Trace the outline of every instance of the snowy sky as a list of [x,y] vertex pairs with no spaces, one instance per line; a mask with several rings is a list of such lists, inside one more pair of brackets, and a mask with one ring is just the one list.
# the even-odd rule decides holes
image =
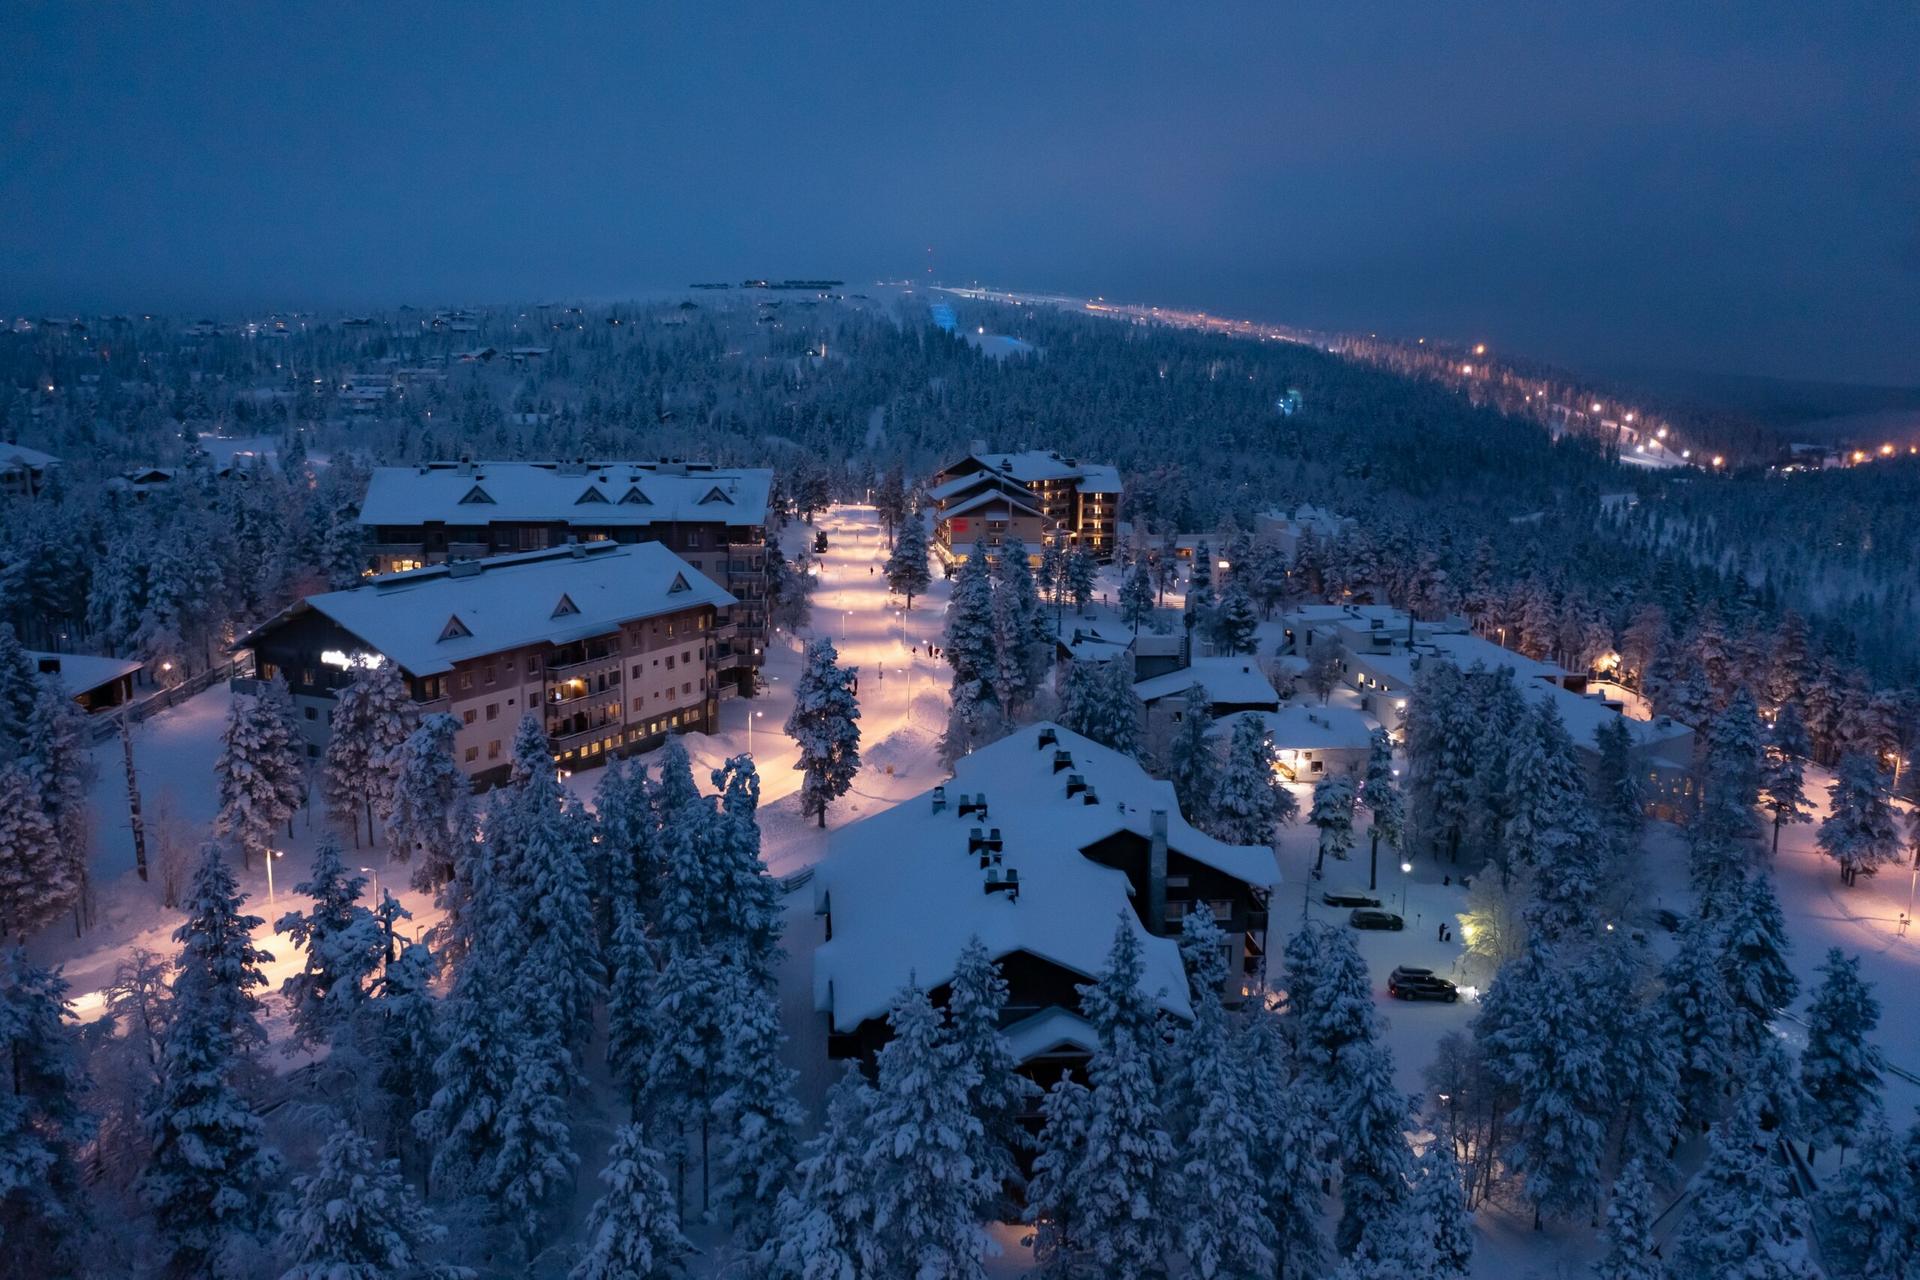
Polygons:
[[594,297],[747,275],[924,276],[1194,305],[1304,325],[1449,336],[1557,358],[1864,380],[1920,382],[1920,8],[1908,4],[1557,5],[1505,1],[1473,6],[625,5],[234,6],[9,4],[0,13],[0,310],[172,309]]

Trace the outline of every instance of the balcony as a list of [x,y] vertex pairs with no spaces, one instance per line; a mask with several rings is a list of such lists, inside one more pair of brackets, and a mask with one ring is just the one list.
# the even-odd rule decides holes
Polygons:
[[581,674],[581,669],[608,666],[618,666],[623,656],[619,651],[608,651],[603,648],[597,653],[591,650],[584,651],[576,646],[548,655],[547,672],[556,678],[571,674]]
[[549,724],[549,740],[553,751],[562,752],[580,747],[623,732],[626,726],[620,719],[615,718],[581,728],[577,728],[564,733],[554,732],[555,725]]

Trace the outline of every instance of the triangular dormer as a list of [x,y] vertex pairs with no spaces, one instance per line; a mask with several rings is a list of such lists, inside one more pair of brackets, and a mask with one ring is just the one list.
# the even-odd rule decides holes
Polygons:
[[683,574],[676,573],[674,580],[669,589],[669,594],[673,594],[692,590]]
[[568,594],[563,594],[550,617],[558,618],[575,614],[580,612],[578,608]]
[[620,500],[620,505],[652,505],[650,498],[636,485],[629,488]]
[[439,642],[451,639],[468,637],[472,634],[469,629],[456,614],[449,618],[438,638]]
[[733,500],[717,486],[710,489],[706,495],[700,500],[700,505],[705,505],[716,501],[731,504]]
[[460,500],[460,504],[495,504],[495,500],[479,485],[474,485]]
[[575,505],[598,503],[603,504],[608,501],[604,494],[596,487],[590,486],[576,499]]

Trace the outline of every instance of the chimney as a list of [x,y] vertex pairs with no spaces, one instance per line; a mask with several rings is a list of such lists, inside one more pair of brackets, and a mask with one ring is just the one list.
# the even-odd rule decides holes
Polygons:
[[936,785],[933,789],[931,795],[932,812],[937,814],[947,809],[947,799],[944,785]]
[[1163,808],[1150,811],[1150,846],[1148,872],[1148,920],[1150,933],[1161,934],[1165,929],[1168,868],[1168,814]]

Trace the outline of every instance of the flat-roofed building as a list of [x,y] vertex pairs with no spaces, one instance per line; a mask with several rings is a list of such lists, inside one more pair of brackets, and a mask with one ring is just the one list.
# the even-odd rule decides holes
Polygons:
[[447,562],[562,546],[568,542],[658,543],[673,552],[734,596],[727,613],[728,637],[720,642],[719,670],[734,691],[750,694],[768,642],[766,528],[773,472],[767,469],[717,467],[707,463],[667,460],[650,462],[434,462],[415,467],[376,468],[358,518],[370,535],[370,569],[382,573]]
[[674,732],[711,731],[717,715],[716,645],[733,596],[660,544],[586,544],[449,564],[370,578],[352,588],[307,597],[243,637],[240,644],[253,652],[255,676],[234,683],[249,692],[279,673],[288,683],[312,755],[326,743],[334,694],[361,666],[396,663],[422,715],[445,711],[460,721],[455,755],[470,777],[493,782],[506,776],[515,727],[529,710],[543,717],[555,760],[567,768],[598,764],[611,755],[652,748]]

